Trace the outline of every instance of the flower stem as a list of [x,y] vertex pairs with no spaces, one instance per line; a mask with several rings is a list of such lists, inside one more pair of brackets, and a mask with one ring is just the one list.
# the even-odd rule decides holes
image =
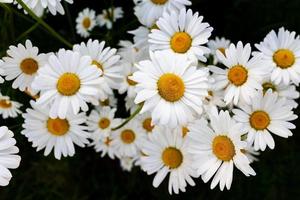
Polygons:
[[45,22],[34,13],[22,0],[16,0],[30,16],[40,24],[53,36],[66,45],[67,47],[71,48],[74,46],[66,40],[51,27]]

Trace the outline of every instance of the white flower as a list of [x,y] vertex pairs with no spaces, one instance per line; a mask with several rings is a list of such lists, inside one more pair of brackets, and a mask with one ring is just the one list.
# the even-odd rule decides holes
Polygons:
[[125,106],[126,110],[130,112],[131,113],[132,113],[138,108],[138,104],[135,104],[134,102],[135,96],[133,97],[129,97],[128,94],[125,98]]
[[5,82],[4,81],[4,80],[1,76],[2,74],[3,76],[4,70],[3,71],[2,66],[4,62],[0,59],[0,84],[1,83]]
[[121,7],[117,7],[113,8],[110,8],[102,11],[102,14],[98,15],[97,18],[97,23],[98,23],[100,27],[105,26],[106,26],[107,29],[112,29],[113,22],[116,22],[117,19],[119,19],[123,17],[123,11]]
[[86,117],[85,113],[81,113],[77,114],[69,113],[67,114],[65,119],[51,118],[49,115],[50,107],[40,107],[33,101],[30,102],[32,109],[28,108],[23,115],[25,121],[23,125],[24,130],[21,133],[27,137],[29,142],[32,142],[33,147],[37,148],[37,151],[44,149],[44,155],[46,156],[50,154],[53,148],[54,150],[54,155],[56,159],[61,159],[61,156],[67,157],[68,156],[73,156],[75,153],[74,143],[75,144],[82,147],[89,143],[87,138],[91,135],[85,131],[86,127],[82,125],[86,122]]
[[248,133],[247,140],[250,145],[254,144],[254,149],[264,151],[267,146],[274,150],[275,143],[273,138],[270,133],[286,138],[293,135],[290,129],[296,129],[295,125],[289,121],[295,120],[298,116],[293,113],[291,105],[287,103],[285,98],[280,98],[277,93],[273,93],[269,89],[264,96],[262,92],[257,93],[257,95],[253,97],[250,105],[245,104],[240,107],[240,109],[234,109],[233,112],[235,114],[234,119],[239,122],[243,123]]
[[111,136],[108,137],[104,138],[93,142],[94,147],[96,151],[97,152],[101,152],[101,157],[105,157],[103,156],[107,155],[112,159],[114,159],[116,155],[118,157],[117,153],[113,147],[112,148],[111,142],[112,144],[112,140]]
[[139,48],[134,44],[133,45],[131,41],[124,40],[121,40],[119,43],[120,49],[119,47],[118,53],[121,57],[120,63],[128,63],[132,65],[133,65],[142,60],[148,59],[149,57],[149,51],[145,47]]
[[151,31],[151,29],[145,26],[139,26],[137,29],[129,31],[127,32],[133,35],[133,40],[135,44],[134,45],[138,48],[144,48],[148,49],[149,45],[148,40],[148,36]]
[[225,49],[229,48],[230,44],[230,40],[228,40],[223,37],[221,38],[217,37],[213,40],[210,40],[207,44],[210,50],[211,50],[211,54],[213,55],[213,64],[217,64],[218,63],[218,59],[216,54],[217,50],[221,51],[224,55],[225,53]]
[[96,15],[94,10],[87,8],[84,9],[84,10],[78,13],[78,17],[76,19],[76,28],[77,34],[78,34],[83,37],[86,38],[90,36],[90,33],[96,25]]
[[227,105],[233,102],[236,106],[240,101],[250,102],[250,98],[255,95],[257,90],[262,90],[261,82],[264,76],[266,76],[270,70],[262,59],[262,54],[258,54],[251,58],[250,59],[251,51],[251,47],[249,43],[243,46],[242,42],[238,42],[237,46],[231,44],[229,48],[225,50],[225,54],[224,54],[217,50],[217,56],[220,62],[224,64],[227,69],[222,69],[214,66],[210,66],[210,70],[215,74],[213,76],[216,82],[216,88],[225,88],[224,99]]
[[188,127],[190,131],[188,135],[191,138],[190,153],[194,154],[195,158],[194,166],[197,168],[197,172],[201,175],[203,181],[208,182],[214,175],[214,177],[211,183],[211,190],[219,183],[220,189],[223,190],[226,184],[226,189],[230,189],[233,177],[233,170],[234,166],[246,175],[246,176],[255,175],[254,170],[249,166],[250,162],[246,156],[240,151],[247,146],[246,142],[241,141],[241,137],[245,132],[242,125],[235,122],[230,116],[228,112],[220,111],[219,115],[210,115],[210,127],[205,119],[196,120],[195,123]]
[[14,0],[0,0],[0,3],[13,3]]
[[7,169],[14,169],[18,168],[21,160],[21,156],[15,155],[20,152],[19,151],[18,147],[15,146],[16,142],[16,140],[12,137],[14,136],[13,132],[9,130],[6,126],[2,126],[1,128],[0,126],[0,142],[1,146],[0,151],[0,186],[7,186],[12,176],[11,172]]
[[44,54],[39,54],[39,48],[32,46],[31,40],[26,40],[25,45],[19,44],[16,46],[10,46],[7,52],[8,56],[3,58],[4,63],[2,64],[2,68],[4,71],[3,75],[4,75],[6,80],[11,81],[9,80],[14,80],[12,86],[15,90],[17,88],[24,92],[27,89],[33,92],[34,94],[39,91],[35,91],[30,87],[33,81],[37,74],[37,71],[45,65],[47,61],[48,56]]
[[131,79],[137,83],[136,87],[137,95],[134,102],[137,104],[144,102],[144,103],[141,113],[143,113],[150,110],[153,124],[169,125],[171,127],[177,127],[175,126],[186,124],[193,119],[193,115],[197,113],[202,114],[202,100],[207,96],[208,80],[208,74],[207,70],[198,69],[183,55],[176,55],[170,52],[158,52],[150,53],[151,60],[142,61],[137,65],[138,71],[134,73]]
[[119,158],[120,160],[120,165],[123,170],[124,171],[131,172],[132,168],[133,168],[137,161],[138,157],[134,156],[136,157],[134,157],[124,156]]
[[108,98],[107,98],[104,100],[100,101],[99,106],[103,107],[108,106],[112,108],[117,107],[117,101],[118,101],[114,95],[109,95]]
[[156,126],[152,124],[151,112],[150,114],[150,112],[146,112],[146,113],[141,114],[137,116],[137,118],[139,125],[140,126],[143,133],[143,134],[147,135],[147,137],[151,135],[152,135],[152,133],[155,127]]
[[266,64],[271,70],[271,80],[275,82],[276,84],[283,83],[287,85],[291,82],[298,85],[300,81],[300,43],[299,36],[296,37],[296,32],[290,32],[283,29],[285,28],[280,28],[277,36],[275,31],[271,31],[265,38],[263,42],[255,45],[257,49],[264,54],[264,58],[267,62]]
[[196,171],[193,167],[194,163],[193,157],[188,151],[189,141],[185,138],[183,138],[181,134],[168,128],[156,127],[154,130],[153,136],[148,140],[144,142],[142,149],[144,156],[141,157],[141,166],[144,171],[149,175],[156,173],[156,174],[153,180],[153,186],[157,188],[169,173],[169,182],[168,189],[171,195],[173,191],[178,195],[179,191],[186,192],[186,186],[189,185],[194,186],[195,182],[193,181],[192,177],[197,177]]
[[133,75],[133,74],[137,69],[136,67],[131,64],[127,62],[123,62],[125,63],[122,63],[123,69],[123,80],[119,87],[118,92],[121,94],[125,94],[123,93],[127,92],[127,96],[130,98],[132,98],[136,97],[136,92],[135,90],[137,82],[136,82],[129,78],[129,77]]
[[6,96],[3,96],[0,92],[0,114],[3,119],[10,118],[16,118],[18,115],[19,114],[23,112],[19,108],[23,105],[18,102],[10,100],[10,97]]
[[56,55],[52,55],[50,56],[47,64],[43,68],[39,69],[38,73],[32,85],[33,88],[41,91],[41,95],[36,104],[43,105],[51,105],[50,111],[49,115],[53,118],[59,117],[60,118],[65,118],[68,111],[72,110],[75,115],[79,112],[80,108],[84,111],[88,110],[87,102],[95,101],[95,98],[101,97],[105,100],[105,95],[99,86],[102,82],[101,76],[102,72],[93,65],[90,56],[82,56],[77,52],[61,49]]
[[203,45],[207,43],[213,29],[208,23],[203,23],[203,18],[201,15],[199,18],[199,14],[197,11],[194,15],[191,9],[187,10],[183,9],[178,13],[172,10],[171,14],[164,13],[162,17],[156,22],[158,29],[152,29],[149,35],[149,40],[150,50],[168,50],[180,54],[184,54],[188,55],[190,59],[196,60],[198,59],[205,62],[207,60],[204,54],[211,53],[209,49]]
[[246,155],[248,159],[250,162],[251,163],[255,162],[253,161],[257,161],[260,160],[256,157],[260,155],[260,152],[255,150],[253,146],[248,144],[245,148],[241,149],[241,152]]

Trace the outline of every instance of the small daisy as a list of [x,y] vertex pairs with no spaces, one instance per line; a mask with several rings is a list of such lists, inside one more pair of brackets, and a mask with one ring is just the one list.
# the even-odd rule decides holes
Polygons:
[[134,73],[131,79],[137,83],[136,87],[137,95],[134,102],[137,104],[144,102],[144,105],[141,111],[141,114],[150,110],[153,124],[169,125],[171,127],[175,127],[179,125],[187,124],[193,117],[194,113],[202,114],[202,100],[207,96],[208,82],[208,71],[199,69],[195,66],[183,55],[176,55],[170,52],[162,52],[158,51],[150,54],[151,60],[142,61],[137,65],[138,71]]
[[257,161],[260,160],[256,157],[260,155],[260,152],[255,150],[254,147],[248,144],[245,148],[241,149],[241,152],[245,154],[250,162],[251,163],[255,162],[253,161]]
[[297,115],[294,114],[292,110],[292,106],[286,103],[286,99],[278,97],[278,94],[274,93],[269,89],[264,96],[262,92],[257,93],[257,95],[253,97],[251,105],[244,105],[240,107],[240,109],[233,109],[234,119],[239,122],[243,123],[248,133],[247,140],[250,145],[254,144],[254,149],[264,151],[267,146],[272,149],[276,146],[273,138],[270,132],[276,135],[286,138],[293,135],[290,129],[296,129],[295,125],[290,122],[291,121],[297,119]]
[[113,95],[109,95],[107,99],[106,97],[106,99],[99,102],[99,106],[103,107],[108,106],[112,108],[118,107],[117,106],[117,98]]
[[138,158],[136,157],[135,157],[124,156],[119,158],[120,160],[120,165],[123,171],[131,172],[133,167],[134,167]]
[[227,105],[233,102],[236,106],[241,101],[248,103],[250,102],[250,98],[255,94],[256,94],[256,90],[262,90],[261,82],[264,76],[266,76],[270,70],[268,68],[265,63],[262,59],[262,54],[258,54],[250,59],[251,51],[251,47],[249,43],[243,46],[242,42],[238,42],[237,46],[231,44],[229,48],[225,50],[225,55],[221,51],[217,51],[217,56],[220,62],[224,64],[227,69],[222,69],[214,66],[210,66],[210,70],[214,73],[213,77],[216,81],[215,88],[225,88],[224,99]]
[[153,24],[162,16],[164,12],[169,11],[178,11],[186,6],[190,6],[192,4],[190,0],[142,0],[138,2],[136,2],[136,5],[134,9],[135,10],[135,14],[139,20],[143,25],[147,26],[150,24],[154,25]]
[[95,140],[93,143],[94,147],[96,151],[97,152],[101,152],[101,157],[105,157],[103,156],[107,155],[112,159],[116,158],[114,157],[120,157],[117,154],[117,153],[114,148],[113,148],[111,144],[112,143],[112,139],[110,136],[99,140]]
[[224,98],[224,90],[222,89],[218,89],[214,86],[215,82],[213,80],[213,83],[211,78],[208,91],[208,94],[205,98],[203,104],[204,102],[204,108],[207,113],[210,113],[212,109],[219,107],[225,107],[226,105],[223,98]]
[[112,133],[112,139],[113,139],[111,143],[117,154],[121,156],[121,157],[125,156],[130,157],[134,157],[138,154],[141,144],[142,146],[143,139],[145,136],[142,132],[141,128],[138,125],[138,121],[134,119],[133,119],[123,127],[117,130]]
[[135,90],[137,82],[136,82],[129,78],[137,69],[136,67],[129,63],[125,62],[123,64],[122,62],[123,70],[123,80],[118,90],[120,94],[125,94],[123,93],[127,92],[127,96],[130,98],[135,98],[136,96],[136,92]]
[[117,7],[113,8],[109,8],[101,12],[103,13],[97,16],[97,23],[98,23],[100,27],[105,26],[106,26],[107,29],[112,29],[113,23],[114,22],[116,22],[116,20],[122,18],[123,16],[123,11],[121,7]]
[[41,91],[40,98],[37,99],[37,104],[42,105],[51,105],[50,112],[50,116],[54,118],[58,117],[62,119],[66,117],[68,110],[72,110],[74,114],[78,114],[80,107],[83,111],[87,111],[88,107],[87,103],[93,101],[100,96],[102,96],[104,101],[105,95],[99,86],[103,81],[100,77],[103,72],[91,64],[93,60],[88,56],[82,56],[77,52],[62,49],[55,55],[50,56],[47,64],[43,68],[39,69],[38,73],[32,85],[33,88]]
[[283,83],[287,85],[291,82],[298,85],[300,81],[300,43],[299,36],[296,37],[296,32],[289,32],[288,30],[284,30],[284,28],[279,28],[278,36],[273,30],[265,37],[264,41],[259,44],[255,45],[258,50],[264,54],[264,58],[267,62],[267,66],[271,69],[271,80],[275,82],[276,84]]
[[16,142],[16,140],[12,137],[14,136],[13,132],[9,130],[6,126],[2,126],[1,128],[0,126],[0,141],[1,145],[0,156],[0,186],[7,186],[9,183],[12,176],[11,172],[7,169],[14,169],[18,168],[21,160],[21,156],[15,154],[19,153],[19,148],[15,146]]
[[80,53],[83,57],[84,56],[86,55],[91,57],[92,59],[92,64],[97,67],[102,71],[101,79],[103,79],[101,86],[107,95],[113,95],[112,89],[118,89],[122,78],[122,68],[118,63],[120,56],[116,54],[117,50],[115,48],[105,47],[105,43],[104,41],[100,42],[97,40],[93,40],[89,39],[87,43],[82,42],[80,45],[74,45],[74,46],[73,50]]
[[90,36],[90,33],[96,25],[96,15],[94,10],[87,8],[84,9],[84,10],[79,13],[77,18],[76,21],[77,25],[76,26],[77,35],[78,34],[83,37],[86,38]]
[[141,159],[141,166],[144,171],[149,175],[156,173],[156,174],[153,180],[153,185],[156,189],[166,177],[170,173],[169,180],[168,188],[170,195],[174,191],[175,195],[179,193],[179,191],[186,192],[186,186],[189,185],[194,186],[195,184],[192,178],[198,177],[195,170],[193,167],[194,160],[192,155],[188,152],[188,148],[189,144],[188,140],[182,137],[182,135],[168,128],[157,127],[154,131],[153,137],[150,137],[149,140],[145,141],[142,150],[144,154]]
[[[32,11],[39,17],[42,17],[44,13],[45,9],[42,4],[41,1],[38,1],[34,3],[36,4],[29,5],[29,3],[33,0],[23,0],[23,1],[31,10]],[[23,9],[23,8],[20,4],[19,5],[17,1],[12,2],[16,5],[17,5],[18,9]],[[24,13],[27,14],[28,14],[27,11],[24,10]]]
[[50,154],[53,148],[55,158],[60,160],[62,156],[66,157],[69,156],[73,156],[75,153],[74,143],[75,144],[82,147],[89,143],[88,139],[91,135],[85,131],[86,127],[82,125],[86,122],[86,117],[85,113],[80,113],[75,115],[72,113],[68,113],[65,119],[51,118],[49,115],[50,107],[40,107],[33,101],[30,102],[32,109],[27,109],[25,114],[22,115],[25,121],[23,125],[24,130],[21,133],[27,137],[29,142],[32,142],[32,146],[37,148],[37,151],[44,149],[44,155],[46,156]]
[[135,96],[133,97],[129,97],[128,94],[125,98],[125,106],[126,110],[130,112],[131,113],[133,113],[138,108],[138,104],[135,104],[134,102]]
[[184,54],[188,55],[190,59],[196,60],[198,59],[204,62],[208,59],[203,55],[210,53],[209,49],[203,45],[207,43],[213,29],[208,23],[203,23],[203,18],[201,15],[199,18],[199,14],[197,11],[194,15],[191,9],[187,10],[181,8],[180,13],[173,11],[170,13],[172,14],[164,13],[162,17],[156,22],[158,29],[152,29],[149,38],[150,50],[168,50],[180,54]]
[[4,62],[0,59],[0,84],[1,83],[5,82],[4,81],[4,80],[1,76],[2,74],[3,76],[4,70],[3,71],[2,66]]
[[155,127],[156,126],[152,124],[152,122],[151,113],[147,112],[148,113],[144,113],[137,116],[137,119],[139,123],[139,125],[143,131],[144,134],[148,136],[152,135],[152,133]]
[[247,176],[254,175],[256,174],[249,164],[250,162],[245,154],[243,154],[241,150],[247,146],[246,142],[241,141],[241,137],[245,132],[241,124],[236,123],[229,115],[228,111],[222,111],[217,115],[210,115],[210,122],[211,128],[208,124],[206,120],[202,119],[195,121],[189,128],[190,131],[188,135],[191,139],[190,152],[195,155],[195,160],[194,165],[197,169],[197,173],[201,175],[202,179],[205,183],[209,181],[214,175],[214,177],[211,183],[211,190],[219,183],[220,188],[223,192],[225,185],[228,190],[230,189],[233,177],[233,171],[234,165]]
[[141,26],[134,30],[132,30],[127,32],[133,35],[133,37],[134,45],[138,48],[144,48],[148,49],[149,44],[148,41],[148,36],[152,29],[145,26]]
[[10,97],[6,96],[3,96],[0,92],[0,115],[3,119],[12,118],[16,118],[18,115],[19,114],[23,112],[19,108],[23,105],[18,102],[10,100]]
[[34,93],[38,93],[30,87],[32,83],[37,74],[37,71],[45,65],[47,61],[48,57],[46,54],[39,54],[39,48],[32,46],[31,40],[26,40],[25,45],[19,44],[16,46],[10,46],[7,52],[8,56],[3,58],[4,63],[2,64],[2,68],[4,71],[3,75],[4,75],[6,80],[11,81],[9,80],[14,80],[12,86],[14,89],[18,88],[22,91],[28,89]]
[[130,41],[125,40],[121,40],[119,43],[120,49],[119,47],[118,53],[121,57],[120,63],[129,63],[132,65],[133,65],[138,62],[149,58],[149,53],[148,49],[144,48],[139,48],[134,44]]
[[207,44],[210,50],[211,50],[211,54],[213,55],[213,63],[214,65],[218,63],[218,59],[216,54],[217,50],[218,50],[224,54],[225,54],[225,49],[229,48],[230,44],[230,40],[228,40],[223,37],[221,38],[217,37],[213,40],[210,40]]

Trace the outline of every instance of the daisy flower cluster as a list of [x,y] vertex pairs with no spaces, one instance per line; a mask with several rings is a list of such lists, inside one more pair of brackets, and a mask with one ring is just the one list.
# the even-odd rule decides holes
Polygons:
[[[154,175],[153,186],[158,187],[167,177],[169,194],[185,192],[188,186],[195,186],[197,178],[206,183],[210,181],[210,188],[231,189],[235,168],[247,177],[257,175],[251,165],[264,150],[275,148],[274,137],[288,138],[293,135],[292,130],[296,128],[292,121],[298,118],[294,111],[298,106],[299,93],[296,89],[300,82],[300,36],[281,27],[278,32],[271,31],[262,42],[255,44],[256,50],[248,43],[239,42],[233,43],[222,37],[211,38],[213,29],[203,16],[186,7],[191,5],[191,0],[135,0],[134,13],[141,25],[136,29],[127,32],[133,36],[133,40],[120,40],[117,48],[109,47],[105,41],[90,38],[85,42],[74,44],[72,49],[62,49],[52,52],[43,53],[27,39],[24,44],[11,45],[0,62],[0,74],[14,89],[18,89],[31,97],[30,106],[22,113],[21,104],[13,100],[8,96],[0,95],[0,114],[2,118],[15,117],[21,114],[24,119],[21,132],[38,152],[43,150],[45,157],[53,153],[56,159],[73,156],[77,147],[93,147],[100,156],[118,160],[123,170],[129,171],[136,166],[149,175]],[[99,16],[92,10],[87,8],[80,12],[77,19],[77,33],[88,38],[96,25],[112,29],[115,21],[123,16],[123,10],[119,7],[103,10]],[[0,151],[0,185],[7,185],[11,175],[8,169],[18,167],[20,159],[12,132],[5,127],[0,127]],[[130,117],[121,119],[119,112],[124,107]]]

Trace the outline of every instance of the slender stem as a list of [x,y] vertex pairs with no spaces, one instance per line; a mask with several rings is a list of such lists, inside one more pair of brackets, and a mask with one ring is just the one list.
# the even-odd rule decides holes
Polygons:
[[25,37],[33,31],[39,26],[39,22],[36,23],[27,30],[20,35],[16,40],[17,41],[19,41]]
[[74,46],[66,40],[52,28],[49,25],[36,15],[35,14],[22,0],[16,0],[30,16],[44,27],[46,30],[60,41],[66,45],[67,47],[71,48]]
[[131,121],[141,110],[143,106],[143,102],[142,104],[139,104],[137,109],[131,114],[131,116],[126,119],[123,123],[118,126],[114,128],[112,128],[113,131],[117,130],[121,128]]

